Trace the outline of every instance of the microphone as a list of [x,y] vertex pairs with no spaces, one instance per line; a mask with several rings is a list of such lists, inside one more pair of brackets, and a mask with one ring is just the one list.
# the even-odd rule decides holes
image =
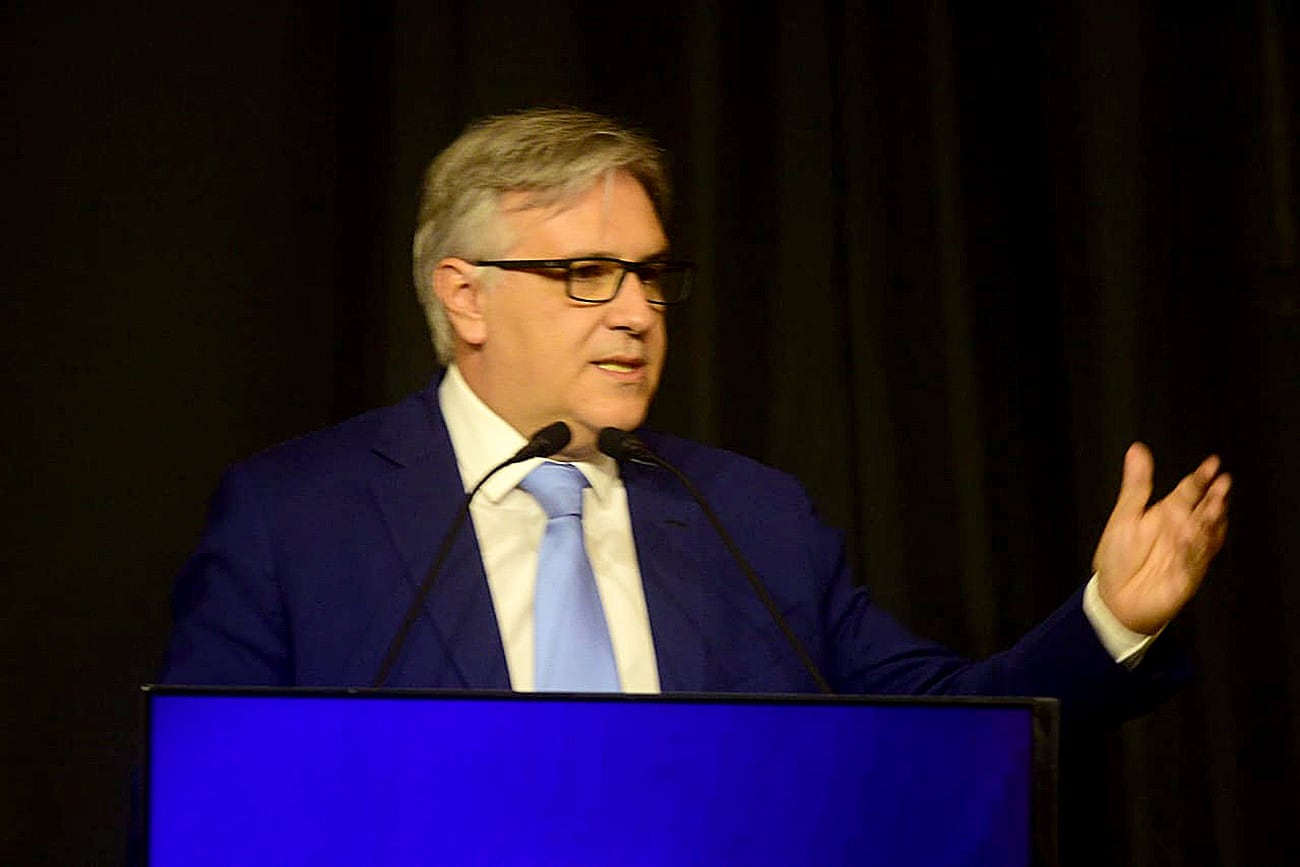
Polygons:
[[612,427],[606,427],[599,431],[597,445],[599,451],[617,460],[631,460],[639,463],[668,468],[666,463],[651,451],[633,434],[627,431]]
[[556,421],[535,432],[525,446],[509,459],[491,471],[479,483],[480,487],[486,479],[503,467],[536,457],[546,458],[562,450],[571,440],[571,430],[564,421]]
[[614,427],[606,427],[599,432],[597,444],[599,451],[617,460],[628,460],[665,469],[675,476],[700,507],[711,525],[782,633],[821,692],[830,696],[834,692],[814,661],[780,612],[770,594],[703,495],[690,479],[669,462],[653,452],[634,434]]
[[546,458],[562,450],[571,441],[571,430],[565,422],[557,421],[536,431],[519,451],[494,467],[466,494],[450,527],[444,535],[437,553],[404,617],[402,624],[389,646],[382,662],[370,685],[376,689],[384,685],[424,605],[455,538],[468,516],[472,499],[487,481],[505,467],[533,458]]

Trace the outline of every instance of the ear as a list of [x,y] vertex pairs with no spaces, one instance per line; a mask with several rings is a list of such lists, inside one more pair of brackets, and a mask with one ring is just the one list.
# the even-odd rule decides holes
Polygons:
[[462,259],[450,257],[441,260],[434,266],[433,285],[435,293],[441,301],[447,313],[449,321],[458,339],[473,347],[481,346],[486,338],[486,321],[482,288],[474,278],[477,267]]

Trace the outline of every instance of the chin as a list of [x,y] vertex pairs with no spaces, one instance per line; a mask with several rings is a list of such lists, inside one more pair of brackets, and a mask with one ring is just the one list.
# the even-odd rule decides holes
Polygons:
[[602,417],[598,420],[593,422],[591,426],[594,433],[598,435],[600,431],[607,427],[613,427],[629,431],[636,429],[643,423],[646,416],[646,410],[643,408],[639,410],[622,413],[613,413]]

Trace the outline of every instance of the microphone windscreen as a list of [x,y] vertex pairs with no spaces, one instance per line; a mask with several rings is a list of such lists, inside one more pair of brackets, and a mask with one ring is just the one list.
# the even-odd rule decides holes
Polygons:
[[641,458],[648,454],[648,450],[635,435],[627,431],[613,427],[605,427],[599,432],[597,444],[599,451],[617,460]]
[[568,445],[571,439],[571,431],[568,425],[562,421],[557,421],[542,428],[534,433],[527,444],[516,456],[515,460],[524,460],[536,457],[548,457],[558,452]]
[[633,435],[624,430],[617,428],[603,428],[595,440],[595,446],[605,454],[616,460],[623,460],[629,458],[636,452],[636,447],[641,445]]

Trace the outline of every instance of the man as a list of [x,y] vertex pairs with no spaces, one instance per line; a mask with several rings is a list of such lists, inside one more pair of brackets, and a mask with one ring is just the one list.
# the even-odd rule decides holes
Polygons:
[[[797,692],[815,688],[812,679],[693,500],[668,471],[599,454],[596,436],[605,427],[633,430],[643,423],[667,353],[663,307],[686,298],[691,268],[670,260],[662,219],[669,195],[660,156],[653,144],[604,118],[580,112],[529,111],[475,124],[435,160],[427,175],[415,244],[415,277],[446,374],[408,400],[268,451],[232,469],[222,482],[202,542],[177,582],[174,631],[165,676],[170,683],[364,685],[371,682],[465,494],[535,431],[557,420],[567,422],[573,438],[552,460],[579,468],[583,571],[589,567],[596,644],[578,656],[607,656],[605,680],[585,687],[629,691]],[[817,521],[799,484],[782,474],[730,453],[646,432],[643,441],[701,487],[832,689],[842,692],[1056,695],[1070,718],[1114,719],[1138,711],[1163,693],[1169,672],[1152,639],[1193,595],[1224,538],[1229,480],[1210,457],[1163,500],[1150,507],[1152,458],[1139,444],[1127,453],[1120,496],[1097,550],[1091,582],[1007,652],[975,664],[911,635],[852,586],[840,538]],[[563,615],[543,614],[553,522],[531,481],[542,460],[535,457],[493,475],[473,501],[471,524],[455,536],[423,611],[386,679],[387,685],[534,690],[588,682],[553,680],[551,648],[578,628]]]

